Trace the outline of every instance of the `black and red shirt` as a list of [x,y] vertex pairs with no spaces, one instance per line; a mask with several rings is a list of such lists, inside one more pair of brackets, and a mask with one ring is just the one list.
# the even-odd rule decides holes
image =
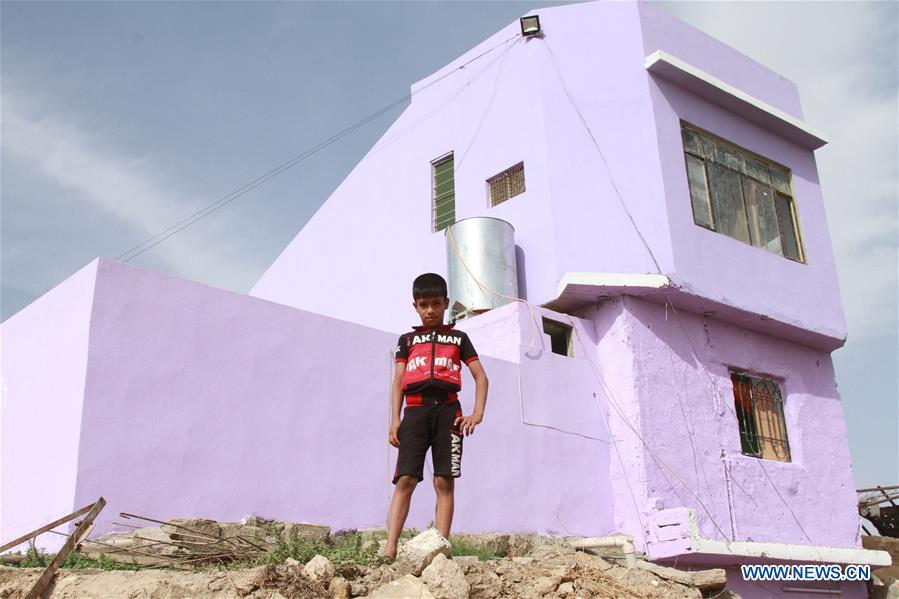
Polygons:
[[414,331],[400,335],[395,352],[395,362],[407,364],[402,379],[402,389],[407,398],[407,405],[418,403],[408,396],[431,389],[449,392],[450,398],[455,399],[455,393],[461,389],[461,368],[463,363],[467,365],[479,358],[466,332],[454,330],[454,324],[437,327],[414,326]]

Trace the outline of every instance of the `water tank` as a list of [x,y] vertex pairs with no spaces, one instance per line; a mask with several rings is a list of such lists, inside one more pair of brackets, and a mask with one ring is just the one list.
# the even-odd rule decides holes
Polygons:
[[446,229],[447,266],[450,307],[450,320],[462,318],[501,306],[512,301],[481,288],[475,281],[472,274],[486,287],[508,296],[518,298],[518,278],[513,226],[507,222],[493,217],[473,217],[458,221]]

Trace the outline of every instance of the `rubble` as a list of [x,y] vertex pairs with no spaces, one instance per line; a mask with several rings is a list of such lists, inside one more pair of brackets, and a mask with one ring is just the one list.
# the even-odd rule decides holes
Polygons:
[[430,564],[423,570],[421,579],[430,591],[438,599],[468,599],[470,590],[470,586],[460,565],[453,560],[449,559],[443,554],[439,553],[434,558]]
[[452,546],[437,530],[432,528],[423,532],[400,547],[397,556],[397,561],[411,566],[411,573],[418,577],[424,570],[439,553],[447,557],[452,557]]
[[[679,570],[638,559],[636,568],[626,568],[620,560],[575,550],[566,539],[528,535],[464,535],[465,546],[500,553],[501,548],[514,555],[485,559],[469,556],[452,557],[451,545],[433,528],[405,541],[396,561],[373,557],[367,563],[333,561],[318,554],[304,562],[288,557],[278,565],[226,569],[109,571],[83,569],[58,571],[47,596],[54,599],[128,597],[215,599],[297,599],[314,598],[337,599],[385,599],[414,597],[440,599],[579,599],[679,599],[712,596],[739,598],[725,589],[726,578],[722,569],[694,572]],[[198,539],[178,536],[196,534],[207,537],[240,538],[247,527],[271,531],[271,522],[247,520],[245,524],[180,519],[160,526],[141,528],[120,536],[103,535],[106,551],[131,550],[139,538],[161,542],[155,552],[167,553],[174,546],[183,549]],[[0,567],[0,598],[22,598],[40,575],[40,568]],[[896,585],[891,578],[888,585],[877,585],[878,596],[891,597]],[[326,527],[303,525],[303,530],[321,539]],[[359,547],[366,541],[377,542],[382,535],[376,531],[359,538]],[[267,543],[266,539],[255,535],[254,542]],[[298,530],[285,523],[281,530]]]

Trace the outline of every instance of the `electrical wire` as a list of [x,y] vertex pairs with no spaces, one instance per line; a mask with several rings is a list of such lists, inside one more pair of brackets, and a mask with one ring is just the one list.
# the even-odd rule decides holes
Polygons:
[[[565,93],[581,121],[589,136],[607,171],[611,185],[635,232],[638,236],[646,249],[658,273],[662,274],[659,264],[650,246],[641,232],[627,206],[613,178],[607,161],[594,135],[565,82],[555,56],[548,42],[543,39],[546,48],[548,52],[561,85]],[[778,497],[789,512],[811,546],[816,547],[804,529],[795,513],[783,497],[764,465],[758,460],[759,465]],[[713,388],[720,401],[729,408],[736,419],[736,414],[728,404],[721,399],[716,386],[712,383]],[[694,352],[694,356],[711,381],[711,376],[703,363]],[[673,305],[666,297],[666,302],[674,309]],[[679,314],[675,310],[675,315],[680,323]],[[684,329],[685,336],[690,340]],[[720,527],[716,526],[721,533]]]
[[[412,98],[410,93],[394,101],[307,150],[232,191],[210,204],[119,255],[113,259],[129,262],[153,247],[244,195],[339,140]],[[456,73],[520,35],[516,34],[479,54],[420,88],[416,93],[420,93]]]
[[[598,369],[588,357],[588,363],[610,402],[621,419],[631,430],[650,454],[661,472],[663,465],[676,478],[701,506],[714,526],[724,538],[728,539],[727,535],[719,525],[705,504],[698,495],[677,473],[660,458],[623,412],[615,399],[610,387],[606,383]],[[586,355],[588,355],[587,349],[580,337],[579,333],[572,325],[579,344]],[[662,472],[672,489],[677,495],[677,490]],[[571,324],[570,315],[566,314]]]
[[458,160],[455,163],[454,168],[456,172],[460,171],[463,164],[471,148],[478,136],[483,125],[486,120],[492,106],[496,97],[508,57],[512,48],[524,38],[519,37],[506,49],[502,55],[502,60],[500,64],[490,97],[483,113],[468,144]]

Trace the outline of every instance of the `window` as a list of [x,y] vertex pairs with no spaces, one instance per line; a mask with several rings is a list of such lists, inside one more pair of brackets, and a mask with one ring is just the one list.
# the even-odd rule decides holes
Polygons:
[[487,180],[491,207],[495,206],[525,191],[525,183],[523,166],[522,162]]
[[570,357],[573,357],[573,349],[571,339],[572,327],[562,323],[550,320],[544,317],[542,319],[543,329],[546,334],[550,336],[551,346],[551,351],[557,354]]
[[796,261],[803,261],[802,250],[797,229],[797,220],[790,185],[790,171],[733,145],[682,124],[682,136],[694,221],[698,225]]
[[731,378],[733,385],[736,413],[739,426],[742,453],[750,456],[787,462],[791,461],[781,394],[778,386],[774,381],[737,372],[731,372]]
[[442,230],[455,222],[454,164],[453,152],[432,162],[432,224],[434,232]]

